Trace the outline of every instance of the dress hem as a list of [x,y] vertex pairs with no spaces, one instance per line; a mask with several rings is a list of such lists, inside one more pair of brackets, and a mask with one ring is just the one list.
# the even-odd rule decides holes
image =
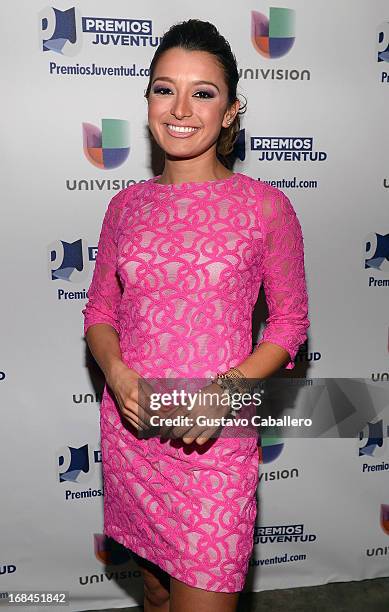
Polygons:
[[211,592],[216,592],[233,593],[240,592],[243,590],[246,580],[247,574],[245,575],[243,583],[240,588],[236,588],[231,590],[225,588],[217,589],[211,589],[201,585],[201,581],[196,581],[199,583],[195,585],[188,582],[183,575],[174,568],[172,570],[168,570],[166,565],[163,560],[159,559],[149,554],[145,558],[143,551],[143,547],[139,547],[136,543],[127,544],[128,541],[126,537],[116,533],[108,528],[104,528],[104,535],[111,538],[126,548],[143,558],[153,563],[168,574],[170,576],[178,580],[191,587],[200,589]]

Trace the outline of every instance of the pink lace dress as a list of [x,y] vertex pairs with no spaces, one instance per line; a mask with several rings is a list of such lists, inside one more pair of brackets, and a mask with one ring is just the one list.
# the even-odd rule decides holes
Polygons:
[[[118,331],[123,361],[145,378],[209,378],[242,362],[252,351],[252,313],[262,283],[265,291],[269,314],[260,342],[268,341],[285,348],[291,356],[286,368],[292,368],[298,347],[305,339],[309,324],[301,227],[291,203],[281,191],[240,173],[236,173],[226,179],[166,185],[156,183],[158,176],[120,191],[110,202],[103,221],[94,273],[83,313],[85,333],[92,324],[108,323]],[[213,438],[201,447],[195,443],[188,445],[177,439],[139,438],[135,429],[122,418],[110,391],[105,385],[101,406],[100,416],[104,487],[104,533],[188,585],[212,591],[235,592],[243,588],[253,547],[253,532],[257,512],[256,497],[259,461],[257,439],[253,437]]]

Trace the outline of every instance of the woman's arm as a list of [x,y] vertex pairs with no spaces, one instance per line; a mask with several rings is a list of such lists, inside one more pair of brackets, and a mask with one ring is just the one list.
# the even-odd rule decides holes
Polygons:
[[[263,250],[260,268],[269,314],[262,338],[253,352],[237,366],[244,376],[253,379],[264,379],[270,376],[283,365],[289,369],[294,368],[294,359],[300,345],[306,338],[306,332],[310,323],[308,319],[308,302],[305,279],[303,239],[300,225],[294,210],[287,197],[280,191],[270,189],[260,201],[261,210],[260,214],[263,242]],[[191,443],[194,439],[200,445],[207,441],[215,429],[211,427],[207,432],[198,427],[194,426],[184,432],[183,442]],[[208,392],[216,392],[221,398],[221,391],[218,383],[212,383],[206,387]],[[226,415],[229,410],[228,406],[219,404],[214,414],[222,413]]]
[[102,323],[97,323],[90,326],[86,333],[86,338],[90,351],[104,374],[107,384],[113,392],[123,417],[138,430],[145,430],[149,429],[148,393],[153,390],[142,380],[140,376],[134,369],[128,367],[122,360],[119,337],[116,331],[110,324]]
[[290,355],[286,350],[275,344],[267,342],[263,342],[257,346],[257,347],[241,364],[237,366],[244,376],[248,378],[255,379],[259,378],[264,379],[270,376],[280,369],[280,367],[290,361]]
[[261,267],[262,278],[269,314],[263,336],[254,350],[238,367],[247,378],[268,378],[283,365],[289,370],[295,366],[294,360],[299,347],[307,339],[307,330],[310,324],[308,317],[308,300],[305,275],[303,237],[301,227],[295,212],[288,198],[278,190],[265,195],[261,200],[260,216],[263,235],[263,252]]
[[124,200],[123,194],[119,193],[111,199],[104,217],[99,238],[94,272],[88,292],[88,300],[83,310],[84,320],[84,335],[93,356],[100,367],[107,381],[112,379],[113,370],[117,369],[120,363],[123,365],[119,341],[119,321],[118,314],[122,293],[120,282],[117,273],[117,241],[116,236],[119,218]]
[[140,409],[147,407],[146,393],[144,391],[147,385],[143,384],[141,394],[140,378],[139,374],[124,363],[122,359],[119,338],[119,311],[122,295],[121,285],[117,272],[117,230],[119,220],[126,196],[125,192],[120,192],[111,199],[105,214],[98,244],[98,249],[92,281],[88,293],[88,301],[83,311],[84,317],[84,334],[88,345],[93,356],[104,374],[107,384],[114,394],[122,414],[137,429],[147,429],[147,414]]
[[95,360],[104,374],[107,384],[111,387],[118,373],[127,367],[122,360],[122,356],[120,346],[118,333],[110,324],[102,323],[97,323],[90,326],[87,330],[85,337],[89,348]]

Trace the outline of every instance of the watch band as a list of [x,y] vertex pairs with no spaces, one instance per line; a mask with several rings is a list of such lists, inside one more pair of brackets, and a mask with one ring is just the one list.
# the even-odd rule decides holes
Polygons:
[[250,378],[249,380],[237,367],[232,367],[224,374],[228,377],[234,379],[236,385],[239,389],[241,393],[249,392],[255,386],[256,382],[252,382]]
[[[222,389],[228,392],[230,399],[232,399],[232,394],[237,394],[241,395],[245,393],[251,393],[252,389],[256,387],[259,379],[257,379],[253,382],[249,379],[236,367],[232,367],[224,373],[218,372],[217,371],[215,379],[211,382],[216,382]],[[230,413],[235,417],[240,408],[234,408],[230,407]]]
[[234,408],[231,402],[233,398],[232,396],[236,393],[240,394],[240,391],[232,379],[226,376],[222,373],[217,373],[216,378],[211,382],[218,384],[222,389],[228,393],[230,400],[230,409],[228,413],[235,417],[240,408]]

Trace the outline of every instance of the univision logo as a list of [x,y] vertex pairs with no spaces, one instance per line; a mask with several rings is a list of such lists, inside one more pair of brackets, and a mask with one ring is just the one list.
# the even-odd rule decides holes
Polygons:
[[258,445],[259,459],[260,463],[264,464],[269,463],[275,461],[279,457],[282,452],[284,445],[278,433],[277,428],[273,427],[268,427],[266,430],[266,435],[262,435]]
[[131,551],[123,546],[119,543],[104,534],[98,533],[94,533],[94,550],[96,558],[105,565],[121,565],[132,560],[132,555]]
[[287,54],[293,46],[295,39],[295,11],[287,8],[271,7],[269,10],[269,18],[260,12],[254,11],[251,12],[251,37],[252,43],[257,52],[264,57],[271,59],[279,58]]
[[101,169],[111,169],[116,168],[123,164],[129,154],[130,148],[129,121],[118,119],[102,119],[101,123],[102,125],[101,129],[90,123],[83,123],[83,145],[84,153],[89,162]]
[[380,523],[383,530],[386,535],[389,535],[389,505],[385,504],[381,504]]
[[[251,42],[254,49],[258,53],[264,58],[272,60],[276,60],[288,54],[294,45],[295,39],[295,11],[291,9],[278,7],[271,7],[269,10],[269,18],[265,15],[257,11],[251,11]],[[267,67],[260,66],[240,67],[238,71],[240,78],[245,79],[285,81],[310,81],[311,77],[311,71],[306,68],[302,69],[294,67],[282,68],[268,64]]]
[[83,394],[81,393],[77,393],[79,394],[74,394],[72,395],[73,403],[77,404],[88,403],[100,403],[102,399],[102,394],[100,393],[87,393]]
[[[266,427],[266,434],[262,434],[258,444],[258,448],[259,464],[264,465],[270,463],[278,459],[282,452],[284,447],[284,443],[279,436],[278,431],[276,427]],[[299,472],[297,468],[285,468],[280,470],[264,471],[260,470],[259,478],[259,482],[264,482],[289,479],[299,477]]]
[[[385,534],[389,536],[389,505],[385,504],[381,504],[380,511],[380,525]],[[385,556],[386,557],[389,553],[389,546],[387,545],[377,547],[373,547],[369,549],[366,549],[366,556],[371,557],[381,557]]]
[[104,573],[79,576],[79,582],[82,587],[90,584],[106,582],[108,583],[112,581],[126,583],[141,578],[141,572],[135,561],[136,557],[134,553],[119,543],[104,534],[94,533],[94,550],[97,560],[102,563],[105,567]]

